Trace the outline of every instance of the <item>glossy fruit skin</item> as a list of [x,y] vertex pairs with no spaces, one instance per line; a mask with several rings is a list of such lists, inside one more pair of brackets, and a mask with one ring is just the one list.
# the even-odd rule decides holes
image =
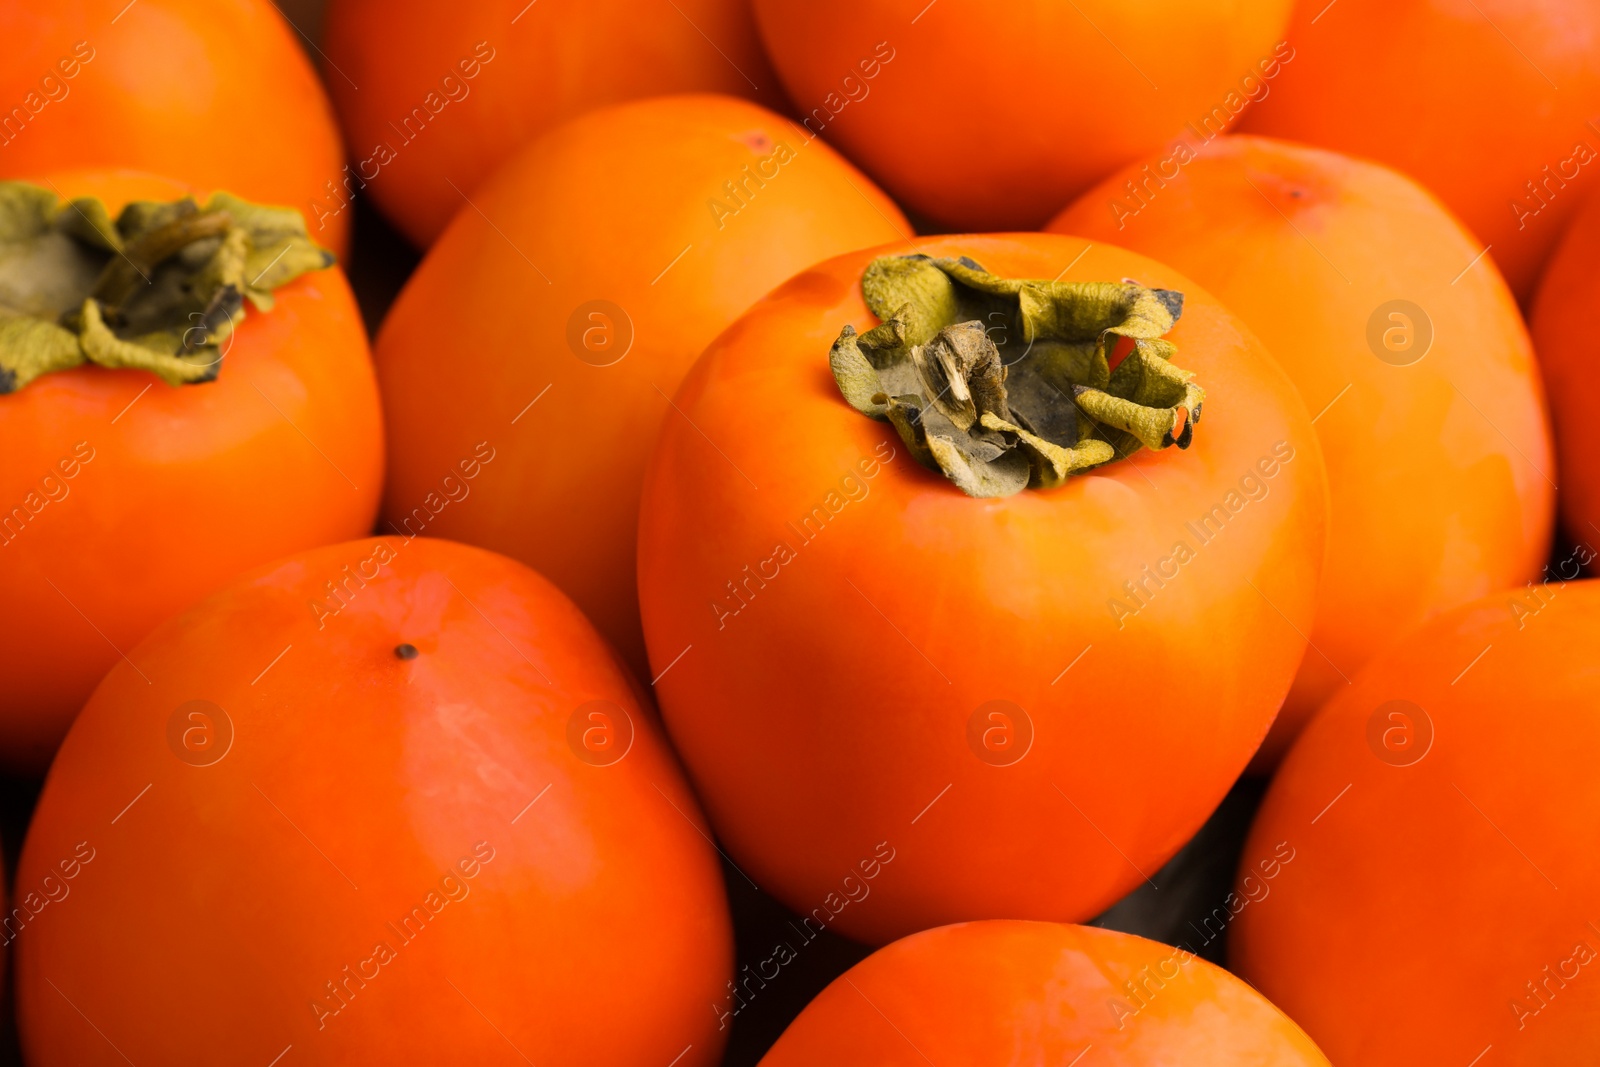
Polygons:
[[714,92],[749,97],[773,107],[782,106],[782,96],[762,53],[747,5],[741,0],[679,0],[672,4],[595,0],[580,4],[530,4],[525,0],[460,0],[443,20],[431,0],[331,0],[325,22],[325,77],[345,128],[355,189],[363,189],[416,245],[428,247],[475,194],[476,187],[526,141],[591,109],[639,98],[689,92]]
[[[1128,195],[1126,181],[1145,182],[1137,166],[1109,178],[1052,221],[1049,228],[1114,241],[1168,263],[1204,284],[1252,328],[1293,379],[1316,420],[1331,486],[1330,537],[1316,624],[1301,672],[1256,766],[1269,771],[1308,717],[1371,658],[1412,627],[1448,608],[1537,576],[1549,550],[1555,477],[1542,391],[1525,327],[1511,295],[1488,259],[1461,273],[1476,252],[1472,237],[1423,188],[1389,169],[1333,153],[1260,137],[1230,136],[1213,140],[1191,162],[1159,171],[1140,201]],[[1431,322],[1431,349],[1420,349],[1425,324],[1411,308],[1393,321],[1383,309],[1394,299],[1408,300]]]
[[[1322,554],[1326,483],[1309,418],[1290,384],[1247,330],[1208,295],[1171,269],[1111,247],[1050,234],[931,238],[835,258],[804,272],[762,301],[713,344],[683,383],[653,458],[640,515],[639,590],[662,715],[728,852],[766,892],[856,939],[878,944],[918,929],[974,918],[1088,919],[1168,859],[1216,805],[1265,734],[1302,655]],[[1082,281],[1129,278],[1185,292],[1184,316],[1169,337],[1207,392],[1203,421],[1188,451],[1142,452],[1051,490],[977,501],[914,462],[893,429],[848,407],[828,373],[828,350],[844,325],[873,326],[858,283],[876,254],[914,252],[969,257],[1001,276]],[[1009,767],[988,763],[968,739],[974,717],[990,700],[1012,701],[1015,737],[1032,721],[1032,745]],[[1200,539],[1187,527],[1232,494],[1241,507]],[[897,854],[853,904],[869,861],[885,848]],[[1147,593],[1135,601],[1123,583],[1138,581]]]
[[[1600,582],[1564,582],[1557,576],[1533,589],[1508,590],[1441,616],[1375,661],[1315,718],[1285,760],[1258,814],[1242,862],[1246,867],[1280,840],[1290,841],[1297,857],[1275,878],[1270,898],[1241,912],[1230,939],[1230,966],[1303,1025],[1335,1062],[1385,1067],[1422,1062],[1469,1062],[1492,1043],[1495,1062],[1524,1066],[1579,1062],[1600,1043],[1600,984],[1588,980],[1600,947],[1600,857],[1593,830],[1600,817],[1600,782],[1592,772],[1600,740],[1594,648],[1600,633]],[[1571,960],[1578,944],[1586,945],[1583,964]],[[1384,710],[1389,701],[1407,701],[1414,707]]]
[[765,1067],[798,1067],[826,1062],[844,1067],[917,1067],[930,1062],[1002,1067],[1020,1063],[1067,1064],[1093,1047],[1096,1062],[1112,1067],[1163,1067],[1175,1063],[1203,1067],[1324,1067],[1328,1061],[1294,1023],[1232,974],[1176,948],[1111,930],[1051,923],[1000,920],[951,925],[914,934],[877,951],[828,986],[798,1016],[760,1063]]
[[1248,85],[1260,84],[1260,64],[1272,64],[1292,6],[1288,0],[1237,0],[1220,6],[1161,1],[1131,5],[1109,0],[994,2],[987,0],[943,0],[936,6],[898,0],[753,0],[757,21],[771,58],[806,126],[836,144],[908,208],[954,230],[1035,229],[1085,187],[1120,165],[1154,150],[1188,122],[1203,123],[1216,107],[1243,109]]
[[1313,3],[1297,5],[1288,38],[1298,55],[1270,96],[1247,114],[1242,127],[1248,131],[1307,142],[1387,164],[1411,176],[1443,200],[1480,239],[1473,255],[1487,244],[1519,301],[1530,297],[1543,264],[1588,188],[1600,157],[1600,137],[1589,121],[1600,108],[1600,56],[1593,44],[1600,35],[1600,5],[1590,0],[1341,0],[1335,8]]
[[[87,367],[45,375],[0,401],[0,604],[0,673],[7,679],[0,705],[0,765],[12,773],[42,774],[68,726],[102,675],[161,621],[253,567],[295,551],[370,531],[383,479],[383,435],[378,394],[361,317],[342,271],[336,267],[303,276],[277,292],[271,312],[250,309],[236,331],[215,382],[172,388],[147,372]],[[188,190],[172,182],[134,172],[61,173],[48,179],[66,196],[101,195],[115,211],[129,199],[177,199]]]
[[[527,562],[556,581],[647,680],[634,574],[638,497],[646,462],[680,378],[708,342],[765,292],[820,259],[910,233],[888,198],[820,141],[801,142],[792,123],[746,102],[727,97],[683,96],[627,104],[587,115],[530,144],[473,197],[480,211],[463,212],[427,256],[389,313],[375,346],[392,451],[383,519],[398,531],[443,536],[491,548]],[[458,503],[440,481],[486,440],[500,458]],[[748,195],[735,202],[723,183],[742,180]]]
[[[348,213],[318,228],[311,205],[340,174],[343,154],[332,108],[295,31],[267,0],[54,0],[10,0],[0,8],[0,40],[6,41],[6,60],[0,72],[0,108],[9,123],[0,137],[0,177],[30,179],[74,168],[126,168],[169,175],[201,190],[224,190],[259,203],[293,206],[306,215],[314,240],[342,255],[348,246]],[[12,121],[18,107],[29,120],[20,128]]]
[[[300,1062],[620,1064],[667,1061],[693,1043],[681,1063],[715,1064],[720,1043],[709,1004],[730,973],[731,935],[717,857],[696,823],[699,814],[640,691],[571,602],[537,574],[496,554],[435,539],[370,538],[302,553],[256,573],[171,621],[130,654],[150,683],[125,664],[111,671],[73,728],[41,796],[19,871],[26,887],[84,840],[96,854],[73,884],[71,897],[18,938],[18,994],[28,1061],[41,1067],[125,1062],[172,1063],[269,1059],[290,1043]],[[633,738],[614,763],[580,758],[572,721],[591,701],[607,701],[616,737],[625,715]],[[209,700],[224,712],[183,731],[185,703]],[[432,911],[418,936],[400,921],[416,905]],[[231,723],[231,747],[207,750],[200,740],[223,738],[222,715]],[[376,941],[398,958],[376,959]]]
[[1591,197],[1571,226],[1551,260],[1534,303],[1530,324],[1540,369],[1549,396],[1561,490],[1558,501],[1565,526],[1573,536],[1593,544],[1600,534],[1600,463],[1595,460],[1593,439],[1587,424],[1587,404],[1600,390],[1600,347],[1591,324],[1593,308],[1600,299],[1600,197]]

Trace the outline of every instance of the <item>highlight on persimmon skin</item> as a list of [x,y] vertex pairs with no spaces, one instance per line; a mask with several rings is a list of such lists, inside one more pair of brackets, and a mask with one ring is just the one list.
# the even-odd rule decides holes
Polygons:
[[[383,435],[377,386],[358,309],[342,271],[336,266],[304,274],[274,292],[271,310],[248,308],[232,335],[212,381],[174,387],[147,371],[90,365],[43,374],[0,400],[0,604],[0,674],[7,680],[0,704],[0,763],[9,773],[39,776],[95,683],[160,621],[251,568],[283,555],[371,530],[383,481]],[[80,171],[47,176],[41,186],[68,198],[98,196],[114,215],[129,201],[176,201],[193,191],[168,179],[127,171]]]
[[1556,477],[1541,382],[1521,315],[1492,261],[1477,256],[1477,243],[1428,191],[1388,167],[1289,142],[1231,134],[1185,150],[1175,161],[1132,165],[1088,192],[1049,224],[1049,229],[1111,241],[1171,264],[1209,288],[1255,332],[1290,375],[1314,418],[1329,472],[1331,496],[1329,553],[1309,648],[1292,691],[1253,768],[1268,772],[1315,709],[1352,680],[1367,661],[1415,625],[1463,602],[1537,577],[1549,551]]
[[0,41],[6,41],[6,59],[0,66],[0,178],[36,179],[68,170],[122,168],[170,176],[201,190],[224,190],[258,203],[292,206],[305,215],[315,240],[342,256],[348,251],[349,213],[318,226],[311,205],[340,174],[343,152],[331,105],[295,31],[269,0],[78,0],[9,0],[0,7]]
[[1264,799],[1240,862],[1245,871],[1288,838],[1297,856],[1274,881],[1270,899],[1239,913],[1229,941],[1229,966],[1298,1021],[1335,1062],[1392,1067],[1426,1062],[1470,1063],[1474,1057],[1520,1067],[1581,1062],[1600,1042],[1600,984],[1591,980],[1600,955],[1600,856],[1593,844],[1600,813],[1600,781],[1592,771],[1600,744],[1600,717],[1596,716],[1594,650],[1600,638],[1600,582],[1571,580],[1594,556],[1592,541],[1558,544],[1559,561],[1542,583],[1506,590],[1440,616],[1377,659],[1316,717],[1289,753]]
[[941,927],[914,934],[882,948],[833,981],[798,1016],[761,1061],[762,1067],[926,1067],[927,1063],[1003,1067],[1018,1063],[1071,1064],[1077,1059],[1117,1067],[1327,1067],[1328,1061],[1295,1023],[1238,978],[1184,950],[1111,930],[1042,922],[985,921]]
[[1392,166],[1423,184],[1464,221],[1498,264],[1519,301],[1530,299],[1544,264],[1593,182],[1600,139],[1590,121],[1600,109],[1600,67],[1592,44],[1600,35],[1600,6],[1586,0],[1339,0],[1338,5],[1297,4],[1287,38],[1298,54],[1266,99],[1246,113],[1243,130],[1307,142]]
[[[648,679],[634,577],[639,485],[678,381],[705,345],[767,291],[820,258],[895,239],[911,230],[890,200],[821,140],[807,141],[791,122],[748,102],[726,96],[690,95],[634,102],[588,113],[528,144],[473,196],[480,210],[461,213],[408,282],[383,324],[375,346],[391,446],[383,529],[448,537],[501,551],[546,573],[572,596],[642,678]],[[459,469],[482,444],[496,453],[483,477],[469,483]]]
[[502,556],[440,539],[366,538],[293,555],[252,573],[164,624],[109,673],[72,728],[39,799],[18,872],[32,912],[13,942],[22,1044],[34,1067],[268,1061],[286,1048],[298,1064],[533,1062],[558,1067],[717,1063],[725,1034],[708,1008],[731,978],[732,937],[718,860],[645,696],[573,604],[541,576]]
[[754,0],[753,6],[766,48],[807,130],[836,144],[908,209],[952,230],[987,231],[1035,229],[1078,193],[1110,171],[1161,146],[1176,130],[1227,128],[1250,101],[1268,93],[1295,52],[1281,39],[1290,15],[1291,0],[1243,0],[1221,5],[1162,0],[1132,4],[1111,0],[1078,0],[1074,3],[998,3],[993,0],[941,0],[936,5],[902,0]]
[[[639,594],[662,717],[727,852],[756,883],[801,915],[869,944],[947,922],[996,917],[1082,921],[1102,912],[1168,859],[1221,800],[1265,735],[1303,655],[1323,554],[1326,481],[1311,421],[1292,384],[1241,322],[1205,291],[1168,267],[1120,249],[1055,234],[932,237],[851,253],[813,266],[767,296],[713,342],[680,387],[652,458],[639,519]],[[874,262],[910,254],[938,257],[955,270],[962,255],[999,278],[1085,283],[1127,279],[1182,299],[1170,360],[1205,389],[1204,418],[1186,449],[1140,450],[1049,487],[977,499],[916,459],[898,424],[875,421],[852,404],[874,404],[868,382],[849,400],[829,374],[831,360],[893,332],[866,303],[863,275]],[[983,331],[1022,348],[1016,323],[1001,313]],[[864,898],[851,899],[874,861],[884,868]]]
[[1593,544],[1600,535],[1600,457],[1596,456],[1593,399],[1600,394],[1600,343],[1593,326],[1593,309],[1600,304],[1600,198],[1592,195],[1560,243],[1542,280],[1531,314],[1531,331],[1551,409],[1560,486],[1558,501],[1565,528],[1571,536]]
[[352,195],[367,195],[416,246],[427,248],[485,180],[525,142],[590,110],[635,99],[688,92],[717,92],[745,97],[779,109],[783,97],[766,62],[745,0],[674,0],[670,3],[617,0],[533,4],[525,0],[456,0],[442,19],[436,0],[330,0],[326,16],[324,76],[344,125],[350,164],[318,208],[342,217]]

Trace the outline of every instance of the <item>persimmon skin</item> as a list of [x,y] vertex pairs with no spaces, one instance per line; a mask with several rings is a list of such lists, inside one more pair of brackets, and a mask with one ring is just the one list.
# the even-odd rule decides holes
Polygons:
[[[1308,415],[1290,384],[1243,325],[1185,277],[1140,256],[1078,239],[1036,234],[929,238],[839,257],[811,268],[768,296],[712,344],[681,387],[651,463],[640,518],[639,591],[664,720],[726,849],[756,883],[797,911],[871,944],[944,923],[980,918],[1087,919],[1103,910],[1165,861],[1210,813],[1261,741],[1300,660],[1322,557],[1325,478]],[[1184,315],[1169,337],[1207,392],[1203,420],[1188,451],[1142,452],[1053,489],[978,501],[914,462],[892,429],[849,408],[829,374],[828,349],[846,323],[862,331],[876,323],[860,295],[859,277],[875,255],[912,252],[969,257],[1001,276],[1085,281],[1128,278],[1185,292]],[[1032,719],[1032,748],[1011,767],[984,763],[966,735],[974,712],[990,700],[1013,701]],[[1203,542],[1187,529],[1249,477],[1261,492]],[[838,904],[882,843],[896,852],[861,903]],[[1174,565],[1180,539],[1194,558]],[[1168,580],[1146,576],[1167,559]],[[1124,582],[1146,583],[1136,601]]]
[[[0,672],[8,680],[0,706],[0,766],[12,773],[42,774],[68,726],[101,676],[157,624],[251,567],[304,548],[357,536],[371,529],[383,480],[383,435],[377,386],[358,309],[342,272],[336,267],[306,275],[276,291],[272,311],[246,310],[214,382],[172,388],[147,372],[90,366],[44,375],[0,401],[0,600]],[[48,179],[64,196],[97,195],[115,212],[130,199],[176,199],[191,191],[169,180],[124,170],[59,174]]]
[[1550,261],[1533,306],[1530,324],[1539,367],[1549,397],[1561,490],[1557,499],[1565,526],[1579,539],[1592,544],[1600,523],[1600,462],[1596,462],[1589,405],[1600,389],[1600,341],[1593,332],[1592,310],[1600,300],[1600,197],[1591,197],[1571,226]]
[[450,19],[440,20],[433,0],[331,0],[325,20],[325,77],[343,123],[356,182],[416,245],[425,248],[435,240],[481,182],[529,140],[591,109],[645,97],[692,92],[714,92],[748,97],[778,108],[783,99],[763,54],[744,0],[680,0],[675,4],[641,3],[630,0],[593,0],[580,4],[530,4],[525,0],[463,0],[452,5]]
[[[1600,741],[1594,648],[1600,636],[1600,582],[1555,579],[1535,590],[1507,590],[1439,617],[1375,660],[1311,722],[1273,780],[1243,853],[1243,869],[1287,838],[1297,854],[1272,883],[1271,897],[1242,911],[1230,936],[1230,967],[1302,1024],[1334,1062],[1386,1067],[1422,1062],[1469,1062],[1492,1043],[1495,1062],[1527,1066],[1577,1062],[1600,1043],[1600,984],[1590,980],[1600,937],[1591,924],[1600,908],[1600,855],[1594,847],[1600,788],[1592,769]],[[1390,701],[1409,701],[1424,713],[1391,720],[1382,707]],[[1580,942],[1589,948],[1576,980],[1566,962]],[[1543,1009],[1525,983],[1542,989]]]
[[[1522,317],[1494,266],[1486,260],[1461,273],[1476,253],[1472,237],[1424,189],[1386,167],[1274,139],[1236,135],[1215,139],[1159,187],[1147,186],[1142,205],[1127,194],[1126,182],[1144,180],[1137,166],[1109,178],[1054,219],[1048,228],[1113,241],[1171,264],[1206,286],[1253,329],[1294,380],[1316,420],[1332,491],[1328,556],[1311,643],[1296,683],[1254,767],[1270,771],[1309,716],[1377,653],[1415,625],[1446,609],[1538,576],[1550,545],[1555,475],[1542,391]],[[1381,331],[1395,324],[1379,310],[1397,297],[1420,306],[1432,328],[1431,350],[1403,367],[1380,358],[1369,337],[1375,315]],[[1407,310],[1413,344],[1420,344],[1424,325]]]
[[[1288,38],[1298,54],[1270,95],[1245,115],[1243,130],[1299,140],[1385,163],[1413,177],[1447,204],[1479,238],[1475,253],[1486,245],[1520,301],[1531,297],[1541,268],[1593,180],[1600,153],[1600,137],[1588,122],[1600,107],[1600,62],[1593,44],[1600,35],[1600,5],[1584,0],[1341,0],[1335,8],[1313,3],[1297,5]],[[1578,145],[1587,146],[1582,159],[1573,156]]]
[[[50,773],[23,852],[21,885],[31,885],[82,840],[95,850],[64,904],[53,904],[18,936],[18,995],[28,1062],[45,1067],[135,1062],[268,1061],[289,1043],[301,1063],[459,1062],[617,1065],[669,1060],[693,1043],[681,1063],[714,1064],[721,1044],[709,1004],[731,972],[731,935],[717,857],[696,824],[697,808],[637,687],[573,604],[537,574],[496,554],[435,539],[370,538],[305,552],[258,571],[171,621],[130,654],[150,682],[125,664],[111,671],[83,712]],[[195,698],[214,702],[232,721],[233,743],[215,763],[191,766],[170,740],[174,711]],[[570,741],[572,713],[598,699],[628,714],[632,744],[610,765],[582,761]],[[434,912],[411,941],[398,926],[416,905]],[[307,605],[331,602],[325,580],[345,586],[341,610],[327,617]],[[374,961],[375,942],[387,943],[396,958]]]
[[[0,40],[6,41],[6,60],[0,72],[0,117],[13,116],[17,107],[30,118],[18,131],[13,123],[0,138],[0,177],[33,180],[65,170],[123,168],[168,175],[204,190],[223,190],[259,203],[295,207],[314,223],[310,205],[340,178],[343,154],[332,108],[295,32],[268,0],[65,0],[11,0],[0,8]],[[348,249],[348,213],[311,232],[313,239],[342,256]],[[28,101],[45,102],[35,113]]]
[[1109,1067],[1161,1067],[1180,1062],[1191,1067],[1326,1067],[1328,1061],[1295,1024],[1244,983],[1220,968],[1168,946],[1111,930],[1051,923],[998,920],[946,926],[914,934],[877,951],[830,984],[799,1015],[761,1062],[762,1067],[803,1067],[823,1063],[847,1067],[924,1067],[928,1063],[999,1067],[1020,1063],[1067,1064],[1092,1046],[1096,1061]]
[[757,21],[770,56],[807,128],[838,145],[904,205],[953,230],[1035,229],[1079,192],[1115,168],[1155,149],[1187,123],[1200,123],[1231,99],[1243,108],[1243,80],[1270,62],[1289,18],[1290,0],[1241,0],[1220,6],[1161,0],[1133,5],[1109,0],[994,2],[990,0],[944,0],[925,9],[923,0],[753,0]]
[[[820,140],[804,143],[790,122],[740,99],[703,95],[654,99],[601,110],[567,124],[529,145],[473,197],[480,211],[463,212],[414,273],[383,325],[375,347],[391,448],[383,519],[395,530],[449,537],[501,551],[550,575],[647,679],[634,573],[638,496],[648,456],[678,381],[706,344],[765,292],[817,260],[910,233],[897,209]],[[465,500],[447,503],[441,482],[483,440],[499,455]],[[729,181],[742,181],[748,195],[735,202],[726,189]],[[622,346],[625,331],[630,344],[618,358],[601,343]]]

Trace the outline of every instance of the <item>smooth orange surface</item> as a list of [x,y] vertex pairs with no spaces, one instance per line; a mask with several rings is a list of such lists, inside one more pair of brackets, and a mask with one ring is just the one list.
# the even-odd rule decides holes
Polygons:
[[1552,259],[1534,303],[1531,324],[1538,361],[1549,397],[1556,444],[1560,510],[1570,535],[1590,545],[1600,545],[1600,456],[1597,451],[1592,413],[1594,399],[1600,395],[1600,338],[1593,325],[1595,307],[1600,306],[1600,197],[1591,198],[1572,225]]
[[[166,624],[108,676],[70,733],[37,805],[17,883],[30,891],[82,847],[93,850],[62,901],[48,904],[16,937],[18,1013],[29,1063],[42,1067],[137,1063],[268,1062],[291,1044],[294,1063],[668,1064],[715,1064],[721,1044],[709,1005],[730,975],[731,935],[717,857],[697,825],[698,811],[638,689],[576,607],[536,573],[492,553],[433,539],[372,538],[311,550],[256,573]],[[632,745],[608,765],[580,760],[569,720],[594,700],[633,724]],[[192,740],[172,741],[174,715],[197,698],[220,707]],[[223,737],[222,715],[231,723],[232,745],[207,766],[178,758]]]
[[[431,244],[482,182],[527,140],[590,109],[643,97],[697,91],[737,94],[781,107],[783,97],[762,53],[746,0],[586,0],[582,3],[532,3],[527,0],[455,0],[445,17],[434,0],[331,0],[325,22],[325,79],[344,124],[350,159],[348,189],[363,189],[419,247]],[[618,143],[612,150],[620,158],[629,147]],[[326,210],[337,211],[340,202],[330,199]]]
[[[663,717],[728,851],[758,884],[798,912],[870,943],[952,921],[995,917],[1081,920],[1097,914],[1158,868],[1208,816],[1265,735],[1304,651],[1323,552],[1326,482],[1312,426],[1293,386],[1239,321],[1181,274],[1137,255],[1075,238],[1039,234],[933,238],[834,258],[801,274],[754,307],[709,348],[679,391],[651,465],[641,512],[638,581]],[[973,500],[911,459],[893,428],[847,406],[829,374],[828,350],[844,325],[873,326],[858,280],[874,255],[911,252],[968,257],[1006,277],[1092,281],[1128,278],[1185,292],[1184,315],[1169,337],[1207,392],[1203,420],[1188,451],[1139,452],[1057,489]],[[967,738],[972,715],[991,700],[1012,701],[1034,725],[1032,747],[1010,767],[983,762]],[[897,854],[861,892],[863,869],[883,847]]]
[[[1529,1067],[1586,1062],[1600,1038],[1600,854],[1594,843],[1600,817],[1600,780],[1593,771],[1600,738],[1595,692],[1600,691],[1600,582],[1563,583],[1559,576],[1533,589],[1507,590],[1437,619],[1377,660],[1312,723],[1285,760],[1258,815],[1241,863],[1246,868],[1286,839],[1297,853],[1274,881],[1270,896],[1240,913],[1229,944],[1232,968],[1299,1022],[1336,1063],[1375,1066],[1482,1062]],[[1389,701],[1408,701],[1414,706],[1393,720]]]
[[1036,228],[1076,194],[1115,168],[1155,149],[1190,124],[1199,129],[1226,126],[1270,85],[1286,52],[1277,47],[1289,19],[1291,0],[1229,0],[1223,3],[1015,0],[753,0],[763,40],[801,118],[881,182],[906,207],[952,229],[975,231]]
[[[1271,139],[1235,136],[1214,140],[1192,161],[1150,172],[1132,167],[1086,194],[1049,227],[1113,241],[1172,264],[1205,285],[1252,328],[1293,379],[1316,421],[1332,489],[1328,559],[1309,653],[1259,763],[1270,769],[1314,710],[1378,652],[1426,618],[1489,592],[1535,578],[1548,553],[1556,477],[1540,385],[1522,319],[1495,268],[1486,259],[1464,270],[1477,252],[1472,238],[1425,190],[1387,168]],[[1422,309],[1392,320],[1382,307],[1401,298]]]
[[[277,292],[271,312],[247,308],[214,382],[173,388],[147,372],[88,367],[45,375],[0,401],[0,600],[7,608],[0,616],[0,765],[14,773],[41,773],[71,721],[101,676],[158,623],[251,567],[304,548],[357,536],[370,529],[384,476],[379,399],[360,316],[342,272],[337,267],[303,276]],[[129,199],[177,199],[187,191],[176,183],[127,172],[77,172],[48,179],[66,196],[99,195],[114,213]]]
[[[638,495],[647,459],[680,378],[707,343],[766,291],[820,259],[910,233],[895,206],[829,148],[758,106],[728,97],[682,96],[622,105],[577,119],[528,146],[486,185],[424,260],[393,307],[377,340],[377,359],[390,435],[390,475],[383,516],[394,528],[481,544],[525,561],[557,581],[647,680],[634,575]],[[498,456],[476,483],[463,487],[455,468],[484,441]],[[727,187],[737,181],[746,192],[736,200]]]
[[913,935],[879,950],[834,981],[797,1017],[761,1062],[764,1067],[808,1067],[823,1063],[843,1067],[924,1067],[927,1063],[995,1067],[1023,1064],[1094,1064],[1115,1067],[1326,1067],[1328,1061],[1290,1019],[1228,972],[1178,949],[1115,931],[1050,923],[991,921],[942,927]]
[[1419,180],[1463,219],[1479,239],[1473,255],[1487,243],[1518,299],[1530,298],[1542,266],[1600,166],[1600,135],[1592,121],[1600,110],[1600,4],[1592,0],[1341,0],[1336,4],[1314,1],[1297,5],[1288,37],[1298,56],[1269,97],[1247,114],[1244,129],[1313,143],[1386,163]]
[[[294,207],[315,223],[311,205],[340,174],[343,153],[330,104],[296,33],[268,0],[10,0],[0,7],[0,40],[6,42],[0,89],[0,177],[33,179],[67,169],[122,167],[169,175],[202,190],[224,190],[256,202]],[[348,213],[313,231],[313,239],[342,255],[348,246]]]

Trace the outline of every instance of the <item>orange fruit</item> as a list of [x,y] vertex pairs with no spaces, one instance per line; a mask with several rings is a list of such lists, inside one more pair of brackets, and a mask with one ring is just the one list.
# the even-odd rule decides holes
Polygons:
[[1445,609],[1537,576],[1549,547],[1555,474],[1540,382],[1521,315],[1497,271],[1460,224],[1416,183],[1383,166],[1264,137],[1230,136],[1214,140],[1171,168],[1130,167],[1084,195],[1049,227],[1114,243],[1170,263],[1212,291],[1253,330],[1292,377],[1315,421],[1329,473],[1331,500],[1328,554],[1310,650],[1257,765],[1269,769],[1314,710],[1377,653],[1409,629]]
[[1233,969],[1297,1020],[1336,1063],[1391,1067],[1427,1062],[1532,1067],[1583,1062],[1600,1041],[1600,854],[1593,845],[1600,816],[1600,781],[1592,772],[1600,741],[1594,649],[1600,638],[1600,583],[1565,581],[1578,573],[1575,557],[1536,589],[1506,590],[1441,616],[1379,657],[1310,724],[1273,779],[1243,853],[1245,871],[1286,843],[1295,856],[1271,883],[1270,896],[1241,910],[1230,936],[1229,957]]
[[[588,113],[531,143],[486,183],[414,273],[385,320],[376,348],[391,449],[383,528],[468,541],[511,555],[553,577],[643,676],[648,677],[638,615],[634,562],[639,487],[653,446],[680,378],[702,349],[756,299],[813,261],[894,238],[909,229],[889,200],[821,141],[806,141],[790,122],[743,100],[701,95],[652,99]],[[481,479],[465,481],[458,465],[493,453]]]

